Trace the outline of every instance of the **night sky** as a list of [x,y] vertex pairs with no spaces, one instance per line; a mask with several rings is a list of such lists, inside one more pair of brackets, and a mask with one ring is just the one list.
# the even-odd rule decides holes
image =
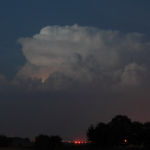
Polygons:
[[65,140],[86,140],[86,131],[91,124],[95,125],[99,122],[103,122],[108,123],[111,119],[117,115],[126,115],[133,121],[138,121],[143,122],[150,121],[150,19],[150,0],[87,0],[0,0],[0,133],[10,137],[11,133],[15,137],[28,137],[33,140],[35,136],[41,133],[49,135],[59,135]]

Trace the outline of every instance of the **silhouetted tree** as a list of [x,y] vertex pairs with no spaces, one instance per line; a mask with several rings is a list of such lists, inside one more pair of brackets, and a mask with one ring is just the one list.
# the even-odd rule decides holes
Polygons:
[[11,145],[13,141],[13,138],[11,137],[7,137],[8,146],[12,146]]
[[8,147],[12,142],[12,138],[8,138],[4,135],[0,135],[0,147]]
[[143,130],[141,136],[142,140],[142,144],[147,147],[150,148],[150,122],[147,122],[143,124]]
[[104,123],[98,123],[96,127],[95,126],[96,138],[97,140],[96,141],[97,145],[101,147],[105,147],[107,145],[108,131],[108,125]]
[[31,139],[27,138],[22,139],[26,142],[30,142],[30,140]]
[[22,137],[13,137],[13,141],[20,141],[20,142],[24,140]]
[[147,122],[143,124],[139,122],[136,121],[132,122],[131,121],[127,116],[118,115],[113,118],[112,119],[108,124],[100,123],[97,124],[95,128],[94,127],[93,125],[90,126],[87,131],[87,137],[88,141],[91,141],[91,143],[93,146],[100,147],[114,147],[125,146],[131,144],[138,146],[136,145],[143,145],[148,148],[150,148],[150,122]]
[[49,136],[41,134],[39,135],[35,138],[35,144],[34,142],[35,146],[35,149],[39,149],[40,150],[41,149],[46,150],[50,149],[50,141]]
[[96,135],[95,129],[93,125],[92,125],[88,128],[87,133],[87,140],[91,142],[92,145],[95,145],[96,138],[95,133]]
[[135,122],[132,122],[131,127],[131,132],[130,139],[132,144],[135,145],[141,145],[143,140],[142,139],[143,128],[143,124],[137,121],[133,121]]
[[60,148],[62,145],[62,138],[59,136],[50,136],[50,144],[52,149],[56,148]]
[[54,147],[58,147],[62,145],[62,143],[61,139],[62,141],[61,137],[57,136],[52,136],[50,137],[46,135],[41,134],[39,135],[35,138],[35,149],[39,150],[43,149],[41,150],[50,150],[56,148]]
[[94,129],[94,126],[92,125],[88,128],[87,135],[88,141],[90,141],[92,146],[101,147],[106,147],[107,143],[108,133],[108,125],[104,123],[98,123]]
[[124,139],[125,140],[129,139],[129,137],[131,133],[131,121],[127,116],[123,116],[119,115],[115,117],[111,120],[111,122],[107,124],[103,123],[98,123],[96,127],[94,129],[94,126],[92,125],[88,128],[87,135],[88,142],[89,141],[91,141],[91,143],[93,146],[102,147],[111,147],[125,145]]
[[129,143],[131,132],[131,120],[126,116],[119,115],[115,117],[110,121],[112,122],[108,123],[108,139],[107,144],[110,146],[121,146],[125,145],[125,144],[124,140],[128,140]]

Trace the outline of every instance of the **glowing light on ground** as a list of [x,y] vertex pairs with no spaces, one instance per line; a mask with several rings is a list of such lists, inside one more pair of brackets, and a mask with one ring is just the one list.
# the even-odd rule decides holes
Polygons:
[[80,144],[84,144],[89,143],[91,142],[81,141],[63,141],[62,142],[69,143]]

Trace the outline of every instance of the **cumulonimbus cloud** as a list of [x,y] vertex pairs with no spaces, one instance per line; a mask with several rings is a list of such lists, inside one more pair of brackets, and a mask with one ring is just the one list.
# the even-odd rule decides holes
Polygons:
[[[24,80],[28,78],[32,79],[36,78],[38,82],[43,82],[43,84],[36,84],[38,88],[47,89],[65,89],[77,84],[78,82],[78,85],[87,83],[91,86],[99,86],[101,85],[107,89],[112,86],[114,87],[131,86],[135,85],[136,86],[142,84],[143,80],[140,79],[146,74],[148,69],[146,65],[149,63],[146,60],[142,61],[140,57],[144,52],[148,50],[149,46],[149,42],[144,40],[144,35],[139,33],[132,33],[124,34],[118,31],[106,30],[102,30],[98,28],[93,27],[79,26],[76,23],[72,26],[48,26],[41,29],[40,33],[35,35],[31,38],[21,38],[17,40],[22,46],[22,51],[27,61],[27,62],[19,71],[13,81],[13,84],[19,84],[20,80]],[[29,87],[35,87],[31,83]]]

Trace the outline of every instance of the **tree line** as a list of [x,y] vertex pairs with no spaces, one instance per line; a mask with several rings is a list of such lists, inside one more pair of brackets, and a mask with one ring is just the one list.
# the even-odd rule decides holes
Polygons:
[[1,134],[0,137],[0,147],[7,147],[11,146],[14,141],[21,142],[30,142],[30,139],[28,138],[14,137],[8,137],[5,135]]
[[[143,146],[149,148],[150,148],[150,122],[140,123],[142,122],[134,121],[132,122],[127,116],[117,115],[108,123],[99,122],[96,126],[92,125],[88,128],[87,133],[87,139],[90,143],[91,146],[98,147],[106,148],[117,147],[123,147],[129,145]],[[59,149],[62,145],[62,138],[59,136],[50,136],[43,134],[39,134],[41,135],[36,136],[33,148],[36,150],[38,150]],[[10,138],[12,137],[7,137],[4,135],[0,135],[0,147],[10,147],[13,141],[17,141],[30,142],[30,138],[22,138],[16,137]]]
[[100,147],[121,147],[129,145],[133,145],[140,146],[142,145],[146,147],[150,148],[150,122],[143,123],[136,121],[132,122],[127,116],[117,115],[108,123],[107,124],[100,122],[94,127],[93,125],[90,126],[87,131],[87,138],[89,142],[90,140],[91,146]]
[[8,147],[12,144],[13,140],[11,137],[7,137],[4,135],[0,135],[0,147]]
[[[39,150],[46,150],[51,149],[51,150],[60,148],[62,145],[62,138],[59,136],[50,136],[43,134],[39,134],[39,135],[35,137],[35,141],[33,147],[34,149]],[[0,147],[11,147],[13,142],[15,141],[18,142],[30,142],[30,139],[29,138],[13,137],[7,137],[4,135],[0,135]]]
[[34,148],[37,150],[47,150],[51,149],[51,150],[55,149],[59,149],[62,145],[62,138],[59,136],[50,136],[42,134],[38,135],[35,139]]

